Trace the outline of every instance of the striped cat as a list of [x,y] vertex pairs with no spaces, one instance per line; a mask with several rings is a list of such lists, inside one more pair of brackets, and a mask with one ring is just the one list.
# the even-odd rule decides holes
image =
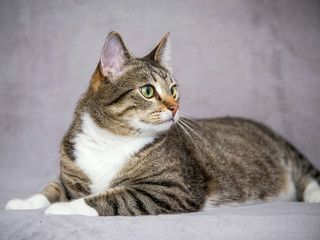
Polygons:
[[301,200],[307,202],[320,202],[320,174],[303,155],[284,139],[261,124],[248,120],[233,118],[225,118],[201,120],[191,120],[179,117],[179,94],[176,83],[168,66],[169,54],[169,35],[165,36],[154,50],[147,56],[139,59],[132,56],[126,48],[120,34],[111,31],[101,53],[100,61],[92,77],[89,88],[81,98],[74,113],[74,119],[61,144],[61,170],[59,178],[49,183],[41,193],[24,200],[15,199],[8,202],[6,209],[36,209],[46,207],[45,214],[77,214],[93,216],[103,216],[122,215],[128,216],[194,212],[213,207],[261,202]]

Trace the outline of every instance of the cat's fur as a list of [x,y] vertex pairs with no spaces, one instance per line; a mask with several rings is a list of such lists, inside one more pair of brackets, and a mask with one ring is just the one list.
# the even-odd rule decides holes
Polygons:
[[[61,144],[61,172],[59,178],[49,183],[41,193],[25,200],[11,200],[7,205],[7,209],[31,209],[51,206],[45,212],[49,214],[79,214],[95,216],[124,215],[138,215],[193,212],[209,207],[224,205],[283,200],[301,200],[309,202],[320,202],[319,173],[302,154],[284,139],[261,124],[248,120],[233,118],[224,118],[193,121],[179,117],[179,94],[174,92],[175,81],[168,66],[169,50],[168,34],[164,37],[157,47],[146,57],[139,59],[133,57],[126,48],[119,33],[111,32],[101,53],[100,61],[92,77],[89,88],[79,101],[74,115],[74,119]],[[152,85],[155,90],[153,98],[142,96],[141,87]]]

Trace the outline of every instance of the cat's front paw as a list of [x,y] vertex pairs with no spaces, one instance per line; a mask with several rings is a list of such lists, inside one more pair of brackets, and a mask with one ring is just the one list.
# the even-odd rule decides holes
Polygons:
[[5,210],[27,210],[44,208],[49,206],[50,204],[50,203],[46,197],[42,194],[37,194],[27,199],[21,200],[23,199],[13,199],[8,202],[5,208],[7,209]]
[[314,203],[320,203],[320,190],[316,190],[318,191],[310,192],[309,194],[305,195],[305,202]]
[[69,202],[56,203],[50,206],[45,212],[45,214],[62,215],[78,215],[95,216],[99,216],[98,212],[96,210],[85,203],[84,199],[79,199]]
[[315,181],[311,181],[307,186],[304,192],[304,196],[303,194],[304,200],[305,202],[314,203],[320,203],[320,188],[319,184]]

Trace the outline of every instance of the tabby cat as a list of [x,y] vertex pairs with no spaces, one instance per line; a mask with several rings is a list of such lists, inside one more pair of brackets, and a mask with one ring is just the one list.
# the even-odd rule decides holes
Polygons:
[[122,215],[127,216],[193,212],[223,205],[234,205],[261,202],[301,200],[307,202],[320,202],[320,174],[303,155],[284,139],[263,125],[249,120],[234,118],[224,118],[200,120],[190,120],[179,116],[179,94],[175,80],[168,65],[169,57],[169,35],[165,36],[154,50],[148,55],[142,58],[134,58],[127,49],[120,35],[111,31],[102,50],[99,63],[93,75],[88,89],[79,101],[74,114],[74,119],[61,144],[61,169],[59,178],[49,183],[41,192],[25,200],[15,199],[8,202],[6,209],[32,209],[47,208],[44,214],[54,214],[100,216]]

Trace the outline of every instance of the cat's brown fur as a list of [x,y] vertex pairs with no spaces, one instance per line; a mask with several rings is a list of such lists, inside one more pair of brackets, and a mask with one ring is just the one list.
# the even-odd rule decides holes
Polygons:
[[[296,199],[303,200],[306,187],[315,179],[320,180],[319,173],[297,150],[281,137],[262,125],[249,120],[233,118],[224,118],[205,120],[194,120],[182,119],[164,131],[152,132],[134,126],[129,120],[137,116],[141,121],[150,122],[155,125],[162,123],[160,113],[165,111],[174,113],[178,108],[179,95],[173,97],[170,89],[175,83],[165,60],[168,34],[149,55],[141,59],[134,58],[125,47],[119,33],[112,32],[109,36],[104,49],[108,47],[110,37],[122,52],[119,61],[121,71],[113,69],[115,64],[109,70],[101,61],[107,61],[102,58],[93,75],[88,89],[79,102],[74,115],[74,120],[63,139],[61,146],[61,171],[59,179],[49,183],[42,192],[51,203],[56,202],[84,198],[86,204],[95,209],[99,215],[137,215],[190,212],[201,210],[205,206],[215,206],[253,202]],[[85,114],[89,115],[97,126],[119,136],[136,137],[144,134],[155,135],[153,141],[128,158],[104,192],[94,193],[91,188],[92,181],[78,166],[75,151],[76,139],[79,134],[85,134],[83,127]],[[137,89],[146,85],[156,85],[161,94],[157,92],[152,99],[145,99]]]

